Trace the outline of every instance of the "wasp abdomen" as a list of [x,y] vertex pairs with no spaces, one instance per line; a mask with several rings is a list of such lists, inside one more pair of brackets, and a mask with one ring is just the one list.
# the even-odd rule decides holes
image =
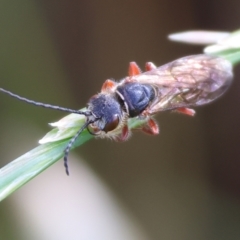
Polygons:
[[135,117],[142,113],[149,105],[152,100],[154,99],[156,94],[154,89],[151,85],[135,83],[134,82],[132,83],[125,83],[125,84],[118,87],[117,87],[116,91],[124,102],[127,111],[129,115],[129,117]]

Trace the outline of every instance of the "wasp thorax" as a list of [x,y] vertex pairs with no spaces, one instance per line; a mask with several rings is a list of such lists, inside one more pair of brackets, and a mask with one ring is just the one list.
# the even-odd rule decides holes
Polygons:
[[87,118],[94,123],[90,124],[90,126],[91,130],[96,134],[100,131],[108,132],[112,131],[117,128],[119,124],[122,119],[123,115],[120,103],[117,100],[114,96],[106,94],[100,94],[93,96],[89,101],[88,106],[88,110],[93,114]]
[[123,100],[126,106],[127,112],[128,110],[129,117],[135,117],[142,113],[149,105],[150,103],[154,98],[156,94],[154,88],[150,85],[146,84],[132,83],[127,83],[123,85],[122,85],[117,88],[117,92],[122,100]]

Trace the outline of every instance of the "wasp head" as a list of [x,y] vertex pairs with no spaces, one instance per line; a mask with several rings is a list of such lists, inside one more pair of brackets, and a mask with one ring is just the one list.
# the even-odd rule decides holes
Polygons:
[[116,135],[116,134],[122,127],[126,123],[127,119],[127,115],[123,110],[120,102],[116,99],[114,95],[108,94],[104,94],[100,93],[100,94],[95,95],[89,100],[88,104],[87,111],[91,113],[91,115],[87,117],[87,121],[92,123],[88,125],[88,129],[91,133],[95,135],[99,135],[101,137],[106,137],[106,136],[110,137]]

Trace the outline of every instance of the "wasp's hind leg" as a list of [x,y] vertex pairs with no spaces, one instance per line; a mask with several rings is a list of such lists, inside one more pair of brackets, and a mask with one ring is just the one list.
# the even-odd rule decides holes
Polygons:
[[190,116],[194,116],[196,112],[194,111],[196,110],[189,108],[181,107],[176,109],[173,111],[177,112]]

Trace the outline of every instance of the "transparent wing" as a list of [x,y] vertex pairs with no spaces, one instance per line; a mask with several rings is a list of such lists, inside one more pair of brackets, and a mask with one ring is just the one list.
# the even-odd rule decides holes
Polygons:
[[184,57],[147,72],[129,78],[128,81],[136,81],[143,84],[149,84],[155,87],[156,91],[156,98],[152,103],[148,110],[150,114],[165,110],[174,109],[181,107],[185,107],[202,105],[211,102],[223,94],[230,85],[233,76],[231,63],[223,58],[200,54],[202,55],[195,55]]

